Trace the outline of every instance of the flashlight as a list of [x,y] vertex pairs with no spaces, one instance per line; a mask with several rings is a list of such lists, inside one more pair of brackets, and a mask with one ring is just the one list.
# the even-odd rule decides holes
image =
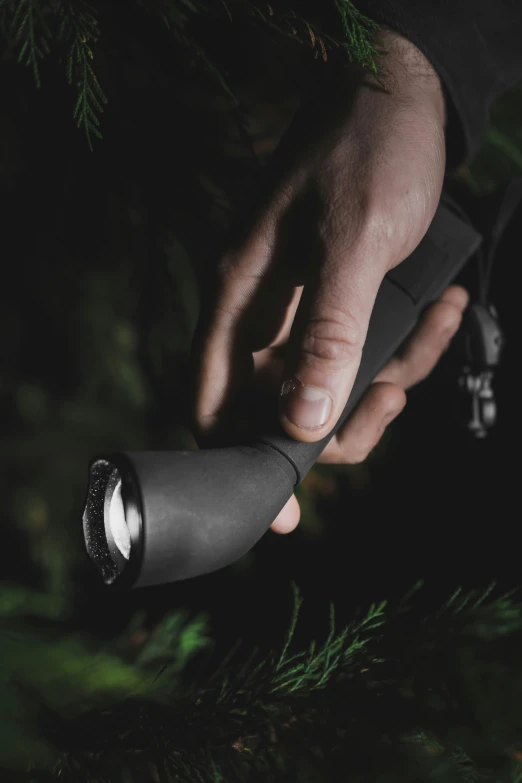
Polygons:
[[329,435],[315,443],[300,443],[287,435],[280,425],[274,411],[273,426],[253,437],[250,443],[222,448],[182,451],[123,452],[96,456],[90,463],[88,491],[83,518],[84,537],[87,551],[106,585],[126,589],[167,583],[208,573],[229,565],[249,550],[267,530],[332,437],[342,425],[375,377],[412,330],[426,306],[437,299],[480,245],[482,238],[450,196],[444,192],[425,237],[409,257],[385,276],[376,298],[356,380],[344,411]]

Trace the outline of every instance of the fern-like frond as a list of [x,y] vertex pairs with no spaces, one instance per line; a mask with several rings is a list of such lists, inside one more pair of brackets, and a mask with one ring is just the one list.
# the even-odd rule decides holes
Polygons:
[[[39,63],[50,50],[51,33],[44,19],[44,12],[39,0],[20,0],[14,6],[14,13],[11,19],[10,32],[13,43],[19,48],[17,61],[24,64],[32,69],[37,88],[41,86]],[[13,4],[4,4],[8,10],[13,8]]]
[[59,40],[68,47],[66,66],[66,75],[68,83],[77,87],[78,95],[73,114],[79,128],[83,128],[89,147],[92,151],[92,137],[102,138],[99,128],[100,124],[99,115],[103,113],[103,108],[107,101],[91,63],[93,56],[91,45],[97,41],[99,36],[98,24],[92,6],[82,0],[70,1],[60,6],[61,21],[59,31]]
[[[187,47],[229,98],[238,117],[238,127],[245,142],[251,147],[251,140],[246,128],[241,105],[228,84],[227,75],[221,72],[189,29],[191,20],[206,15],[208,19],[226,17],[230,21],[259,23],[312,49],[314,57],[327,61],[329,51],[335,48],[346,52],[350,60],[378,75],[378,68],[373,55],[380,53],[373,46],[373,32],[381,26],[360,14],[349,0],[333,0],[341,16],[346,40],[340,41],[305,18],[285,2],[274,0],[270,3],[247,0],[128,0],[121,1],[122,13],[133,6],[139,6],[150,15],[162,19],[176,41]],[[44,4],[42,0],[0,0],[0,28],[5,38],[13,48],[18,49],[18,60],[32,68],[37,86],[40,86],[39,63],[55,44],[66,49],[66,69],[68,83],[76,85],[78,92],[73,114],[79,127],[84,129],[90,150],[94,137],[100,138],[100,115],[107,100],[93,66],[93,45],[99,38],[96,10],[87,0],[53,0]]]
[[302,601],[294,584],[294,606],[289,629],[282,654],[273,671],[271,693],[281,692],[294,694],[302,689],[313,691],[327,686],[340,667],[349,668],[359,655],[377,635],[375,631],[384,624],[386,601],[371,605],[363,619],[352,623],[336,634],[334,606],[330,606],[330,626],[327,638],[317,651],[315,642],[311,644],[308,651],[302,651],[288,656],[288,650],[294,634]]
[[373,42],[375,33],[381,26],[363,14],[356,8],[350,0],[334,0],[337,11],[340,15],[346,39],[342,44],[350,60],[354,60],[372,72],[380,83],[381,71],[375,60],[375,56],[384,53],[380,50],[376,49]]

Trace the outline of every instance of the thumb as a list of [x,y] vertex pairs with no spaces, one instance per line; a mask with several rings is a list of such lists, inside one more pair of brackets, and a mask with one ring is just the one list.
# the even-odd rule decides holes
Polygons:
[[280,423],[292,438],[306,442],[314,442],[322,439],[331,431],[344,410],[358,371],[370,317],[378,290],[386,271],[385,264],[373,260],[367,248],[347,248],[346,240],[337,247],[331,247],[319,266],[315,283],[306,283],[293,326],[279,402]]

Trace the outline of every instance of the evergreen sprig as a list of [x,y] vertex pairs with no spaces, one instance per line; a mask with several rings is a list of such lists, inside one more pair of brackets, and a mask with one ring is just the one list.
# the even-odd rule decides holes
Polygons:
[[294,633],[302,600],[299,595],[297,586],[293,584],[294,596],[294,608],[288,634],[280,658],[274,667],[272,692],[294,693],[303,689],[315,690],[326,687],[337,669],[341,666],[345,667],[353,662],[356,654],[360,654],[375,636],[373,632],[384,624],[386,601],[376,604],[372,604],[364,618],[347,626],[340,632],[336,633],[334,604],[330,605],[330,624],[329,633],[323,645],[317,650],[316,640],[312,641],[308,650],[289,655],[288,653]]
[[376,63],[375,58],[376,54],[383,54],[382,50],[377,50],[373,44],[374,34],[380,27],[375,21],[368,18],[359,11],[350,0],[334,0],[336,9],[340,15],[346,38],[342,45],[351,61],[355,60],[361,64],[364,68],[368,68],[372,73],[380,79],[380,70]]
[[50,52],[51,32],[45,20],[44,13],[39,0],[20,0],[16,3],[11,0],[0,0],[0,12],[2,12],[2,25],[3,31],[8,31],[8,40],[19,49],[17,60],[32,69],[37,87],[41,85],[39,63]]
[[[330,630],[322,644],[291,652],[302,600],[294,586],[294,610],[281,652],[263,656],[256,649],[245,659],[236,648],[212,675],[183,686],[169,687],[167,668],[152,682],[149,697],[130,697],[124,702],[94,709],[68,722],[45,707],[45,722],[62,751],[52,773],[62,781],[182,781],[225,782],[290,780],[319,783],[341,780],[387,783],[435,780],[445,783],[512,783],[520,778],[522,747],[518,733],[522,726],[522,673],[517,655],[522,629],[522,608],[510,594],[492,598],[492,586],[484,590],[456,591],[441,611],[419,622],[412,618],[407,602],[375,604],[358,620],[336,633],[333,607],[330,613]],[[172,636],[172,656],[177,654]],[[33,769],[32,780],[41,780]]]
[[101,139],[99,114],[103,113],[103,107],[107,100],[91,64],[93,57],[92,44],[98,40],[99,31],[94,8],[84,0],[75,0],[74,2],[61,3],[59,7],[60,24],[58,38],[69,49],[66,60],[66,75],[69,85],[75,84],[78,90],[78,96],[72,116],[77,122],[78,127],[84,129],[89,147],[92,151],[92,135]]
[[99,32],[95,9],[85,0],[58,0],[45,4],[38,0],[0,0],[1,30],[9,46],[18,51],[17,60],[32,69],[36,87],[41,88],[40,62],[45,56],[50,54],[54,46],[59,52],[65,50],[65,65],[67,82],[76,87],[78,94],[73,111],[73,116],[79,128],[84,130],[89,147],[92,151],[92,136],[101,138],[99,117],[107,100],[92,66],[93,55],[92,44],[98,40]]
[[[84,130],[90,150],[94,137],[101,138],[99,115],[108,101],[93,66],[94,55],[92,45],[100,39],[102,32],[98,27],[96,7],[85,0],[50,0],[46,5],[40,0],[0,0],[1,27],[5,38],[18,48],[18,61],[32,68],[36,85],[41,86],[39,63],[54,47],[65,48],[66,74],[68,83],[76,85],[78,96],[72,114],[78,126]],[[342,47],[350,59],[377,74],[379,70],[374,58],[378,52],[372,45],[373,33],[379,26],[359,12],[349,0],[334,0],[349,40],[342,42],[317,27],[281,0],[261,4],[250,0],[222,0],[218,2],[206,0],[130,0],[122,4],[119,10],[123,14],[138,8],[149,15],[154,15],[163,20],[177,42],[187,46],[232,101],[234,107],[240,112],[239,103],[228,85],[226,77],[215,65],[208,54],[188,30],[191,20],[200,15],[228,18],[232,22],[247,18],[255,22],[262,23],[277,33],[291,37],[312,49],[316,58],[320,56],[326,62],[329,49]]]
[[[227,78],[189,30],[191,21],[203,17],[226,18],[232,23],[246,20],[266,26],[276,34],[287,36],[312,49],[314,57],[326,60],[331,49],[341,49],[350,60],[371,71],[382,85],[382,66],[376,56],[386,54],[374,46],[375,33],[381,26],[360,12],[351,0],[331,0],[338,14],[345,37],[335,36],[313,24],[284,0],[274,0],[270,3],[252,0],[126,0],[118,10],[123,14],[138,9],[145,14],[162,20],[171,33],[176,44],[185,46],[227,96],[236,112],[239,130],[247,146],[251,144],[242,107],[228,84]],[[77,95],[72,113],[79,127],[83,129],[91,150],[94,138],[101,138],[100,114],[108,101],[96,72],[96,53],[92,46],[103,47],[103,31],[97,24],[97,0],[16,0],[0,0],[0,29],[9,49],[15,53],[19,62],[31,67],[37,87],[41,84],[40,65],[45,56],[53,52],[53,47],[65,51],[64,58],[68,82],[76,86]],[[456,174],[476,194],[490,192],[507,179],[520,173],[522,165],[520,129],[520,97],[522,93],[519,86],[497,99],[492,108],[492,123],[477,159]]]

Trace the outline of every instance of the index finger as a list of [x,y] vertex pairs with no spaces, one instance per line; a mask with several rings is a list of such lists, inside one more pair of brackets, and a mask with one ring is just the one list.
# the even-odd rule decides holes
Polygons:
[[278,220],[285,206],[285,199],[278,199],[256,220],[243,243],[221,259],[215,283],[215,289],[210,294],[209,301],[202,307],[192,343],[192,356],[193,402],[192,413],[194,434],[199,443],[209,444],[225,437],[224,428],[229,427],[229,419],[236,417],[241,389],[249,383],[254,367],[252,351],[270,343],[280,329],[294,288],[278,283],[280,272],[275,266],[274,254],[278,244]]
[[452,284],[426,312],[411,336],[400,351],[394,356],[377,376],[375,380],[393,383],[406,390],[422,381],[431,373],[447,347],[449,342],[459,327],[462,319],[463,312],[470,297],[464,288]]

